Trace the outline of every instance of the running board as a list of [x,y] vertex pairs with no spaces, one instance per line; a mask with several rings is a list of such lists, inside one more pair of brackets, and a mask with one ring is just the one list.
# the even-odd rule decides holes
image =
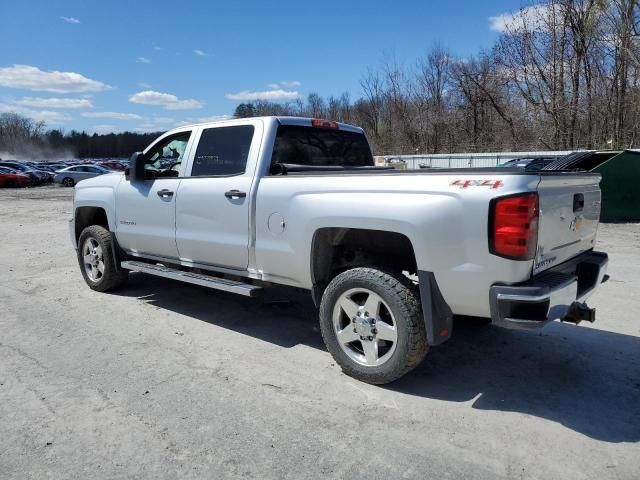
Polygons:
[[251,297],[259,296],[262,292],[262,287],[253,285],[246,283],[191,272],[178,270],[159,265],[136,261],[123,261],[120,266],[124,269],[131,270],[180,281],[219,290]]

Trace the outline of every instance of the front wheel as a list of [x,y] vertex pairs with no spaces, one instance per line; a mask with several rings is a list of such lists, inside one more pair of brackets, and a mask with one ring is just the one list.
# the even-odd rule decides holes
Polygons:
[[74,180],[71,178],[69,177],[67,177],[62,180],[62,185],[66,187],[73,187],[75,184]]
[[420,363],[428,351],[425,328],[419,300],[414,287],[401,273],[392,274],[372,268],[354,268],[338,275],[330,282],[323,295],[320,308],[320,324],[323,337],[328,350],[346,374],[365,382],[375,384],[389,383],[401,377]]
[[125,284],[128,278],[128,270],[124,270],[116,268],[115,261],[113,254],[113,246],[110,232],[101,226],[95,225],[85,228],[81,233],[78,242],[77,256],[80,268],[85,281],[90,288],[97,291],[103,292],[115,289]]

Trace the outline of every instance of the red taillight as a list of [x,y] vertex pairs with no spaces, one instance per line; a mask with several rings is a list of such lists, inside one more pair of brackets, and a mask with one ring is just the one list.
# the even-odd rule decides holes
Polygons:
[[493,199],[490,206],[489,229],[489,243],[490,253],[515,260],[529,260],[534,258],[537,245],[539,211],[537,193],[527,193]]
[[312,119],[311,122],[312,123],[312,127],[329,128],[336,129],[338,128],[338,123],[334,121],[332,121],[321,119]]

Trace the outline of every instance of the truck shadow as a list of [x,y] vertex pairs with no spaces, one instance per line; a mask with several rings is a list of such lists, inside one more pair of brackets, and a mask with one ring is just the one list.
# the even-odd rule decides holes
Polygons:
[[[408,395],[451,402],[471,402],[474,409],[522,413],[550,420],[589,437],[606,442],[640,442],[640,338],[591,328],[557,323],[549,325],[543,331],[521,332],[480,325],[472,319],[455,319],[453,338],[442,346],[432,348],[422,364],[403,378],[382,388]],[[318,327],[317,312],[308,294],[281,287],[268,290],[264,299],[254,300],[143,274],[133,274],[128,287],[121,294],[138,298],[159,307],[287,348],[301,344],[325,350]]]
[[490,326],[481,327],[466,319],[455,319],[453,339],[440,347],[432,348],[422,365],[413,372],[385,388],[411,395],[447,401],[462,402],[473,401],[472,409],[525,413],[556,422],[589,437],[606,442],[640,442],[640,338],[591,328],[558,323],[550,324],[543,331],[524,332],[508,330]]

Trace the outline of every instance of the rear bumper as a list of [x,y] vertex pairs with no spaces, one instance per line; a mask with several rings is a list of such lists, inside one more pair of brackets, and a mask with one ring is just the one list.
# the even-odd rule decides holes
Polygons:
[[576,306],[586,300],[605,279],[608,262],[608,257],[606,253],[591,251],[576,257],[558,266],[544,272],[523,283],[512,285],[493,285],[490,290],[490,303],[492,323],[509,328],[523,329],[538,328],[553,320],[562,320],[573,315]]

